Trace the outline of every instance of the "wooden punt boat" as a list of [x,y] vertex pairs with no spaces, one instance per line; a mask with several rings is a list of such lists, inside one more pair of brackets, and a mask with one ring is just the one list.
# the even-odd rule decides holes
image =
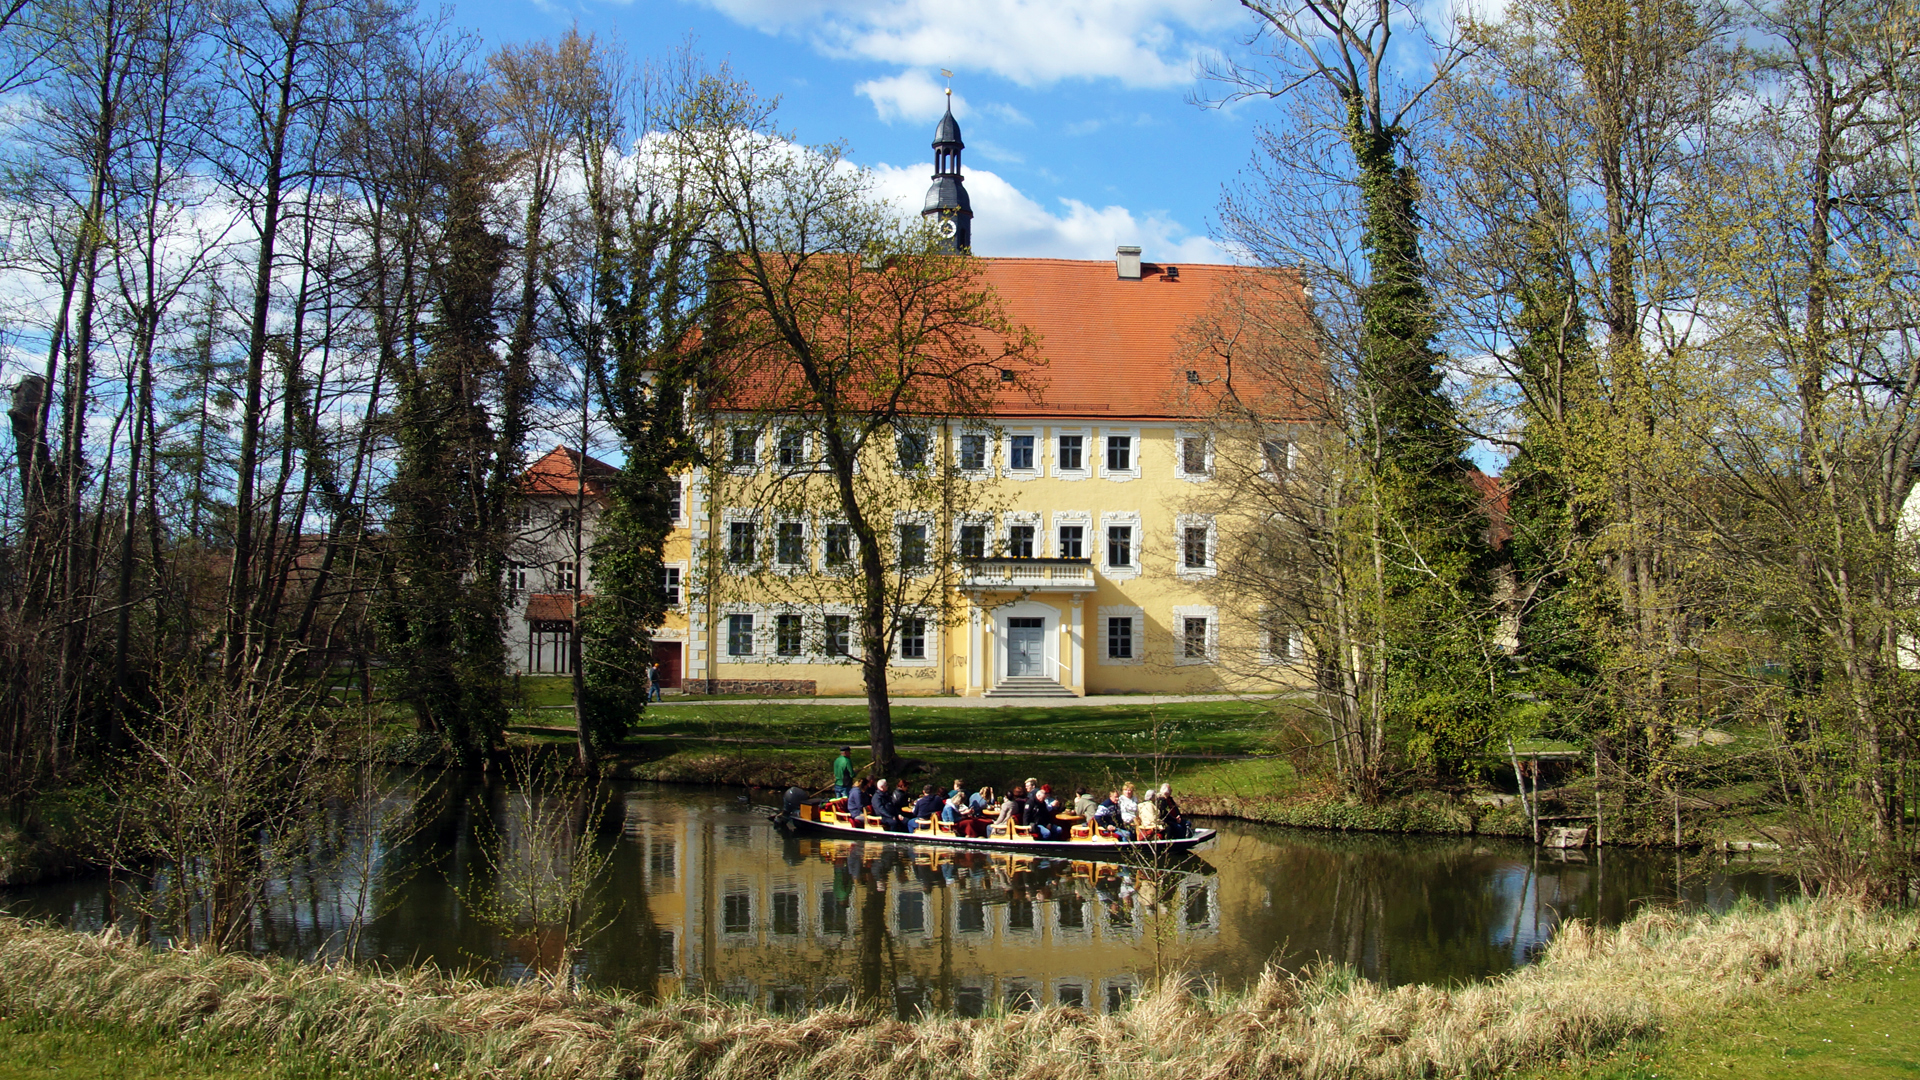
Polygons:
[[1202,828],[1187,837],[1126,842],[1100,835],[1084,825],[1073,828],[1071,839],[1056,841],[1037,840],[1025,826],[1010,826],[982,839],[956,835],[948,824],[934,822],[934,828],[915,832],[894,832],[859,824],[823,802],[791,798],[791,792],[783,807],[763,807],[776,826],[796,834],[876,842],[886,842],[992,852],[1031,854],[1066,860],[1129,861],[1170,857],[1193,849],[1215,837],[1216,830]]

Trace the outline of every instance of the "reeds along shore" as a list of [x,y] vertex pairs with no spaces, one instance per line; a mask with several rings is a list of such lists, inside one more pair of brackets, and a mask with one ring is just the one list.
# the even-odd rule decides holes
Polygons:
[[459,1076],[762,1078],[862,1076],[879,1069],[892,1078],[1177,1078],[1482,1076],[1599,1050],[1634,1034],[1824,975],[1849,960],[1920,948],[1920,916],[1826,901],[1711,915],[1649,910],[1617,930],[1564,926],[1540,962],[1506,976],[1461,989],[1409,986],[1387,989],[1332,969],[1298,979],[1271,971],[1247,994],[1195,1000],[1172,980],[1146,994],[1124,1015],[1107,1017],[1056,1008],[985,1019],[931,1017],[908,1023],[847,1007],[790,1018],[702,998],[648,1005],[616,994],[566,994],[544,986],[497,986],[420,971],[393,974],[194,952],[153,952],[118,936],[81,934],[15,920],[0,920],[0,1004],[8,1015],[38,1015],[126,1027],[200,1043]]

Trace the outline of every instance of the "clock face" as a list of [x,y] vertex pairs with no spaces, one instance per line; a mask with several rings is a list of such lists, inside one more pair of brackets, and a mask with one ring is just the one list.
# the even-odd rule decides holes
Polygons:
[[939,231],[942,236],[948,238],[954,237],[957,233],[957,225],[952,219],[942,220],[939,227]]

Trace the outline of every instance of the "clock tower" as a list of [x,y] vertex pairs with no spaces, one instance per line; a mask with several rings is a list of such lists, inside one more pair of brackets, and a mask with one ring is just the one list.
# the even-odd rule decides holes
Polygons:
[[961,152],[964,146],[960,130],[951,110],[951,91],[949,87],[947,110],[937,128],[933,143],[935,172],[923,206],[923,217],[936,220],[946,249],[957,252],[970,252],[972,211],[961,173]]

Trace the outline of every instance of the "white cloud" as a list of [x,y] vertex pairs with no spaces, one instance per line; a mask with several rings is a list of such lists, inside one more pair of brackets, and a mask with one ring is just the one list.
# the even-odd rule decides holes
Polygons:
[[[1228,262],[1232,259],[1220,245],[1160,213],[1137,214],[1122,206],[1096,207],[1076,199],[1064,198],[1051,210],[993,172],[967,168],[965,176],[975,215],[973,225],[973,251],[981,256],[1023,256],[1080,259],[1111,259],[1120,244],[1139,244],[1147,261],[1174,263]],[[872,170],[876,192],[909,212],[918,212],[929,182],[925,168],[881,165]]]
[[1032,126],[1034,122],[1018,109],[1010,105],[999,103],[990,103],[983,107],[983,112],[1009,125]]
[[992,72],[1026,87],[1072,78],[1113,79],[1132,86],[1171,86],[1191,80],[1193,59],[1210,51],[1222,31],[1239,28],[1245,20],[1234,5],[1183,0],[946,0],[702,0],[734,21],[768,32],[803,35],[824,53],[911,66]]
[[[859,83],[854,88],[857,93],[867,97],[873,102],[878,117],[885,122],[931,120],[942,116],[947,106],[945,88],[920,69],[908,69],[894,76]],[[953,98],[952,107],[956,118],[965,119],[969,111],[965,98],[956,94]]]

